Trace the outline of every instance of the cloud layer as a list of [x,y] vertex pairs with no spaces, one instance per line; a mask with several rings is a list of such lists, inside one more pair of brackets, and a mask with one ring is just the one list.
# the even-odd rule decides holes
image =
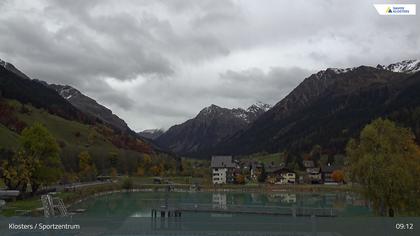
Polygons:
[[7,0],[0,2],[0,58],[11,62],[32,77],[54,83],[69,84],[110,108],[136,130],[151,128],[166,128],[192,117],[204,107],[213,104],[229,107],[245,107],[257,101],[276,103],[311,73],[329,67],[349,67],[364,64],[370,65],[385,64],[409,58],[420,58],[420,31],[418,27],[419,16],[401,17],[378,16],[372,4],[377,2],[363,0],[353,1],[332,1],[328,0],[308,1],[203,0],[121,0],[97,0],[93,1],[75,0]]

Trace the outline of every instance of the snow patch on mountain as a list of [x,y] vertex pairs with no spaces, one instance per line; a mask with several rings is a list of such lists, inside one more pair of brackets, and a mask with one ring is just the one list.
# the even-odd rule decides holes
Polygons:
[[378,65],[377,68],[379,69],[383,69],[395,72],[404,73],[415,73],[419,71],[420,71],[420,60],[418,59],[414,60],[406,60],[388,65],[389,66],[382,65]]
[[246,109],[240,108],[235,108],[231,109],[223,108],[213,104],[201,110],[198,116],[201,117],[215,117],[232,116],[242,120],[246,122],[246,123],[250,123],[252,122],[262,114],[271,108],[270,104],[266,104],[261,102],[257,102],[257,103],[252,105]]
[[61,96],[67,100],[68,100],[77,95],[82,94],[78,90],[70,86],[66,85],[59,88],[58,87],[57,91]]
[[4,61],[0,59],[0,66],[5,67],[6,67],[7,62]]
[[343,68],[345,69],[341,68],[328,68],[331,70],[336,74],[340,74],[349,72],[354,70],[356,67],[351,67],[353,68]]

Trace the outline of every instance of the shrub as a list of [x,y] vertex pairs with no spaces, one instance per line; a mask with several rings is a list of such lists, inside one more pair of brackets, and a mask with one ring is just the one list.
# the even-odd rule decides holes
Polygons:
[[122,188],[127,190],[132,189],[133,189],[133,182],[131,178],[127,177],[126,176],[123,180],[122,184]]

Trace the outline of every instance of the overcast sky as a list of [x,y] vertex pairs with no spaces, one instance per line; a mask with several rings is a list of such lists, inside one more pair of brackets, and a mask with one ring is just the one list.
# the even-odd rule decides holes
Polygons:
[[[330,67],[351,67],[363,64],[369,65],[386,64],[406,59],[420,58],[420,37],[419,16],[379,16],[372,3],[385,3],[390,1],[350,0],[346,1],[322,0],[301,1],[295,0],[239,0],[235,1],[221,0],[71,0],[0,0],[0,58],[13,64],[31,77],[52,83],[69,84],[108,107],[127,122],[131,128],[137,131],[152,128],[166,128],[193,117],[204,107],[214,104],[225,107],[246,107],[258,101],[275,104],[313,72]],[[398,3],[415,2],[399,0]]]

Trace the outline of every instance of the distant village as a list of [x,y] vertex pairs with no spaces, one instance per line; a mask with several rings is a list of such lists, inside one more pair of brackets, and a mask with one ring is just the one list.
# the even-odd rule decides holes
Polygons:
[[227,184],[243,184],[252,182],[257,183],[265,183],[278,185],[293,184],[325,184],[336,185],[344,183],[343,167],[328,163],[324,165],[318,164],[311,160],[302,160],[302,166],[304,167],[304,171],[298,171],[285,167],[283,163],[277,164],[272,163],[268,164],[251,160],[236,160],[231,156],[212,156],[211,163],[212,182],[216,185]]

